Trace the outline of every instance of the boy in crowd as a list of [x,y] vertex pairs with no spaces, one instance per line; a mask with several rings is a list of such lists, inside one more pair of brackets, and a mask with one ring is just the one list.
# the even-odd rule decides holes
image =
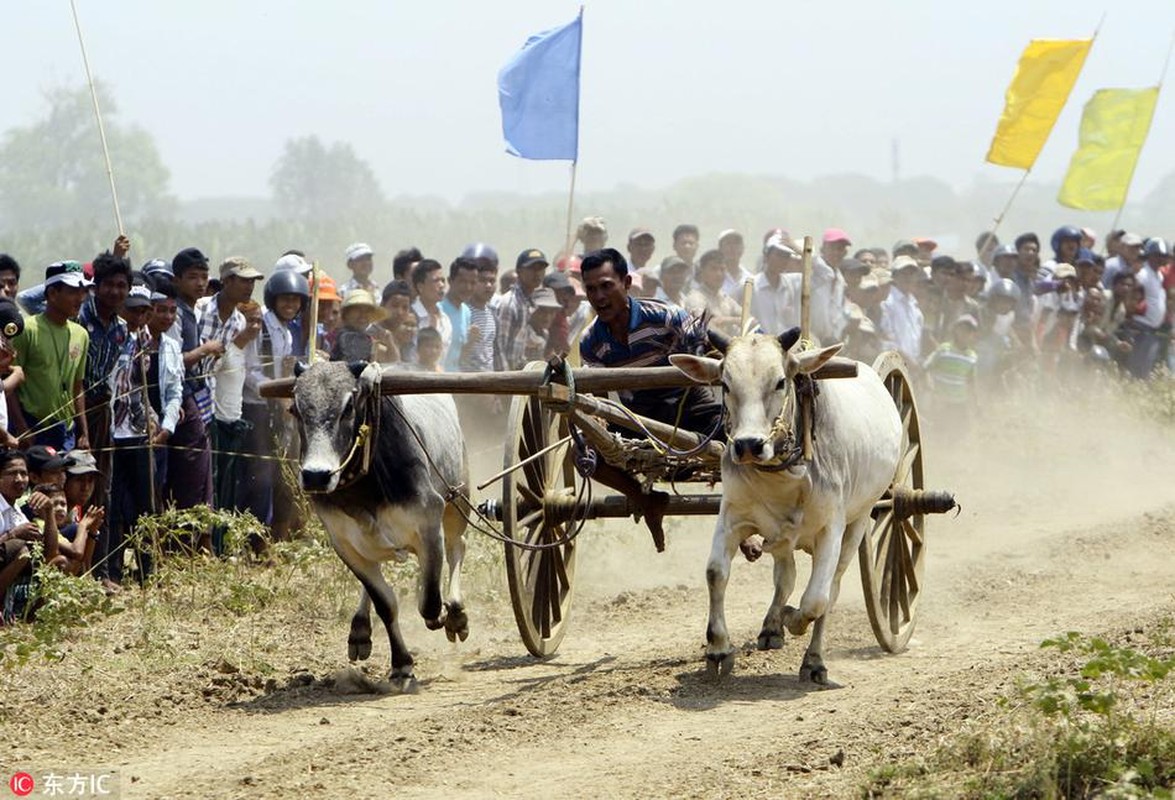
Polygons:
[[411,290],[407,281],[398,279],[390,282],[382,291],[381,306],[387,313],[383,320],[370,327],[369,332],[373,339],[381,345],[382,363],[412,364],[415,360],[415,348],[416,318],[411,309]]
[[498,266],[496,261],[478,264],[476,281],[468,302],[470,313],[469,339],[473,343],[461,367],[463,371],[474,372],[485,372],[494,370],[495,347],[497,338],[497,323],[495,314],[491,304],[497,282]]
[[962,315],[950,327],[950,340],[938,346],[923,366],[930,380],[936,402],[946,412],[964,412],[956,421],[965,420],[968,413],[978,409],[976,382],[978,356],[974,348],[978,338],[979,328],[978,320],[970,315]]
[[342,303],[342,326],[339,331],[330,355],[330,361],[381,361],[383,355],[381,346],[377,346],[369,330],[371,326],[385,319],[388,313],[384,308],[377,306],[370,293],[362,289],[354,289]]
[[443,351],[447,350],[453,338],[452,324],[448,316],[441,310],[440,305],[445,293],[445,279],[440,262],[432,259],[424,259],[413,268],[412,279],[413,288],[417,297],[412,307],[417,319],[417,329],[432,328],[441,336]]
[[[715,249],[704,252],[699,261],[696,288],[685,297],[684,308],[696,317],[707,313],[710,326],[731,336],[738,335],[741,312],[740,303],[726,293],[725,288],[728,276],[722,251]],[[737,290],[741,291],[741,283]]]
[[417,337],[417,369],[426,372],[443,372],[441,361],[444,351],[443,341],[440,334],[435,328],[427,327],[418,330]]
[[31,561],[30,542],[39,541],[41,537],[40,529],[28,520],[17,504],[29,486],[29,477],[24,454],[16,449],[7,448],[0,451],[0,618],[7,619],[9,604],[8,591],[20,577],[28,572]]
[[65,468],[73,464],[72,458],[62,454],[51,446],[43,445],[35,445],[26,449],[25,453],[30,483],[34,485],[49,484],[57,486],[65,486]]
[[21,268],[16,259],[9,255],[0,253],[0,298],[11,300],[15,301],[19,288]]
[[12,340],[17,355],[13,362],[24,370],[24,380],[17,392],[18,403],[9,407],[14,432],[39,444],[50,445],[60,449],[89,448],[84,380],[90,337],[84,328],[73,320],[78,316],[92,282],[85,278],[81,264],[74,260],[51,264],[46,271],[45,290],[46,306],[44,312],[26,319],[23,332]]
[[545,286],[536,290],[531,297],[533,307],[529,315],[525,332],[524,352],[526,361],[543,360],[554,354],[550,340],[550,329],[557,315],[562,314],[563,308],[556,297],[554,291]]
[[349,246],[346,251],[347,266],[353,277],[339,287],[338,292],[343,300],[354,290],[363,290],[373,295],[378,288],[371,277],[374,269],[372,248],[366,243],[358,242]]
[[452,332],[443,362],[445,370],[451,372],[460,371],[471,349],[478,343],[473,337],[480,336],[480,330],[474,334],[471,330],[471,309],[467,303],[471,297],[477,284],[478,268],[477,262],[463,257],[459,257],[450,264],[448,290],[445,296],[439,303],[439,308],[448,318]]

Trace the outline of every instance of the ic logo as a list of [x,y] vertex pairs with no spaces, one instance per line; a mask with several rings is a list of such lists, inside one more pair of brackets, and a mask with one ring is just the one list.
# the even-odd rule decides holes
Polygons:
[[25,772],[18,772],[13,775],[8,783],[11,790],[16,796],[21,797],[27,796],[33,792],[35,788],[35,782],[33,776]]

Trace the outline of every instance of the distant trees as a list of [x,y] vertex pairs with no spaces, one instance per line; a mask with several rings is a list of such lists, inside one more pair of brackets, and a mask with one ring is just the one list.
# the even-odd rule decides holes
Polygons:
[[287,141],[271,175],[270,185],[275,203],[283,216],[304,220],[331,220],[367,216],[382,209],[385,202],[380,186],[371,167],[357,155],[350,144],[338,142],[326,147],[316,135]]
[[[9,230],[45,230],[71,225],[101,222],[115,226],[106,169],[88,89],[57,88],[45,93],[48,115],[30,126],[9,128],[0,139],[0,225]],[[97,87],[123,217],[127,220],[169,216],[175,203],[168,193],[169,174],[150,134],[140,127],[119,124],[116,103],[100,83]]]

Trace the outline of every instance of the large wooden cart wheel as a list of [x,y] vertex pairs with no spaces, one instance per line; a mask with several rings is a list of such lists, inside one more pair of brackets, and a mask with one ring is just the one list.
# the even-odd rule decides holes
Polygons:
[[[505,546],[507,577],[515,619],[525,646],[536,657],[550,656],[556,651],[565,633],[572,598],[576,545],[572,542],[540,550],[525,549],[509,544]],[[565,537],[575,518],[576,478],[570,443],[564,443],[526,465],[506,475],[503,481],[502,523],[505,536],[515,541],[537,544],[556,542]],[[516,396],[512,402],[508,423],[504,467],[508,468],[567,437],[567,418],[548,410],[533,396]],[[533,361],[526,370],[543,369],[545,364]]]
[[879,356],[872,367],[883,381],[901,417],[903,431],[901,457],[889,491],[875,507],[872,524],[859,547],[859,563],[868,615],[878,643],[888,652],[897,653],[905,649],[915,627],[923,577],[925,516],[921,513],[911,513],[913,493],[923,490],[923,460],[919,419],[910,379],[901,355],[891,351]]

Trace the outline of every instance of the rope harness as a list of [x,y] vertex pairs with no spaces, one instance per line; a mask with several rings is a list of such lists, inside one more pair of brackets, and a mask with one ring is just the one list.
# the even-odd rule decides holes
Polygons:
[[[769,439],[775,446],[776,457],[766,464],[754,464],[755,469],[766,472],[776,472],[788,469],[805,460],[803,443],[807,435],[814,439],[815,417],[815,400],[819,393],[818,382],[806,374],[797,374],[791,384],[791,390],[787,392],[779,414],[775,419],[768,434]],[[727,447],[734,445],[727,419]]]
[[[347,456],[331,474],[340,474],[339,482],[333,492],[350,486],[368,474],[374,455],[375,443],[378,439],[382,396],[376,386],[360,405],[355,436]],[[326,490],[303,489],[309,494],[324,494]]]

